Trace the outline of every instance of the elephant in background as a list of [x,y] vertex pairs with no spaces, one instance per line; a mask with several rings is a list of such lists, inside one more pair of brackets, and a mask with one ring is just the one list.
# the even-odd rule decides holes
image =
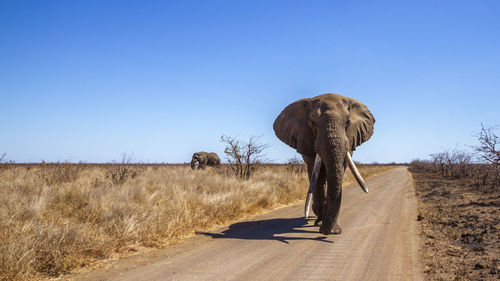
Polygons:
[[[273,124],[274,131],[278,138],[301,154],[306,164],[311,184],[310,193],[313,189],[313,211],[317,217],[315,225],[321,223],[320,232],[324,234],[341,234],[341,228],[337,222],[341,203],[342,191],[342,180],[346,167],[346,163],[350,167],[358,182],[366,193],[366,187],[350,156],[357,146],[368,140],[373,135],[375,119],[367,107],[356,99],[335,94],[325,94],[312,98],[305,98],[290,104],[282,111]],[[306,202],[306,218],[308,211],[308,207]]]
[[216,166],[220,164],[220,160],[219,156],[215,153],[213,152],[209,153],[205,152],[197,152],[193,154],[191,162],[191,169],[195,169],[197,161],[198,163],[198,169],[205,169],[207,165],[210,166]]

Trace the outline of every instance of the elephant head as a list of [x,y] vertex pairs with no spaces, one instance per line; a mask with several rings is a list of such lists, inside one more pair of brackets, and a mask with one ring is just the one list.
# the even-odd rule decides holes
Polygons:
[[[335,94],[324,94],[316,97],[301,99],[287,106],[280,114],[275,121],[273,127],[276,134],[279,139],[295,149],[305,157],[312,159],[317,155],[321,158],[323,167],[322,171],[327,182],[326,197],[325,202],[319,202],[322,207],[317,216],[322,218],[321,232],[325,234],[340,233],[340,228],[336,223],[340,207],[342,187],[342,181],[346,165],[346,158],[350,158],[349,154],[358,146],[369,139],[373,133],[375,120],[368,108],[356,99]],[[339,229],[332,231],[334,226]]]
[[192,157],[191,163],[189,164],[191,164],[191,168],[194,170],[196,167],[196,163],[200,161],[200,157],[199,153],[194,153]]

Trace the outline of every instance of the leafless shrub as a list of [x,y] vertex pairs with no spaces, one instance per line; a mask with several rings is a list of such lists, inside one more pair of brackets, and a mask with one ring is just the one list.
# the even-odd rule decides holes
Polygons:
[[444,178],[448,179],[459,180],[466,184],[472,185],[487,193],[496,192],[500,190],[500,164],[498,164],[500,153],[495,147],[499,142],[498,137],[494,134],[492,128],[486,128],[482,125],[481,132],[477,135],[480,145],[473,147],[475,152],[481,155],[482,163],[473,163],[473,154],[463,150],[455,149],[433,154],[431,154],[431,161],[421,160],[415,160],[411,162],[410,167],[412,169],[430,172],[438,174]]
[[467,165],[472,162],[472,155],[464,150],[460,150],[455,148],[455,149],[450,151],[446,151],[439,153],[431,154],[431,160],[435,167],[439,171],[442,176],[454,178],[463,178],[467,176]]
[[226,158],[229,164],[229,167],[233,174],[239,178],[248,180],[255,171],[257,167],[261,162],[264,156],[263,151],[269,147],[269,145],[260,143],[261,136],[251,136],[246,143],[235,138],[223,135],[220,140],[226,144],[224,152],[226,154]]
[[11,165],[15,163],[13,160],[7,160],[6,156],[7,154],[8,153],[3,153],[0,157],[0,169],[5,168],[9,168],[10,166]]
[[126,180],[131,179],[136,177],[138,172],[136,167],[134,167],[133,163],[133,154],[122,153],[122,157],[121,162],[117,163],[116,162],[109,166],[107,174],[107,177],[111,179],[113,183],[119,185],[123,184]]
[[289,159],[287,164],[287,170],[290,172],[298,174],[303,173],[307,170],[306,169],[305,164],[303,160],[299,158],[295,155],[294,157]]
[[481,131],[475,135],[477,136],[479,143],[479,145],[473,147],[474,151],[479,154],[481,159],[486,163],[488,163],[496,165],[500,165],[500,150],[497,149],[497,145],[500,141],[498,137],[494,132],[494,128],[490,127],[485,128],[483,124],[481,124]]
[[37,174],[38,180],[50,186],[55,184],[74,181],[79,176],[81,169],[82,171],[82,166],[77,165],[66,162],[58,163],[49,163],[43,162],[40,166],[40,173]]

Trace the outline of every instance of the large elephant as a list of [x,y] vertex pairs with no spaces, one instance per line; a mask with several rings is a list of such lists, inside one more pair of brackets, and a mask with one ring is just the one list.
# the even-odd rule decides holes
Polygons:
[[219,156],[215,153],[213,152],[209,153],[205,152],[197,152],[193,154],[191,162],[191,169],[195,169],[197,161],[198,163],[198,169],[205,169],[207,165],[210,166],[216,166],[220,164],[220,160]]
[[[337,224],[342,194],[342,180],[346,167],[346,163],[350,167],[358,182],[366,193],[367,190],[363,180],[359,174],[350,155],[360,144],[368,140],[373,133],[375,120],[367,106],[355,99],[335,94],[324,94],[313,98],[307,98],[299,100],[287,106],[280,114],[275,121],[273,127],[276,134],[279,139],[297,150],[302,156],[306,164],[311,184],[310,190],[314,189],[313,197],[313,212],[317,215],[316,226],[321,222],[320,232],[324,234],[341,234],[341,227]],[[313,189],[315,181],[317,188]]]

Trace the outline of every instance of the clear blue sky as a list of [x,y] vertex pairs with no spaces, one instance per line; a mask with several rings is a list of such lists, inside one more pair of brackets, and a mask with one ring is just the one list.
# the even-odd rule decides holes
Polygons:
[[402,162],[454,147],[474,144],[473,132],[479,130],[481,123],[500,126],[500,1],[150,1],[31,1],[14,0],[0,2],[0,151],[16,162],[73,161],[105,162],[120,159],[122,152],[132,153],[138,162],[187,162],[195,150],[223,152],[224,145],[218,141],[222,133],[244,139],[253,134],[263,134],[262,141],[271,145],[266,156],[275,161],[286,161],[296,153],[276,138],[272,129],[274,119],[286,105],[300,98],[331,92],[354,97],[368,105],[376,119],[375,132],[371,140],[359,147],[354,159],[363,162]]

